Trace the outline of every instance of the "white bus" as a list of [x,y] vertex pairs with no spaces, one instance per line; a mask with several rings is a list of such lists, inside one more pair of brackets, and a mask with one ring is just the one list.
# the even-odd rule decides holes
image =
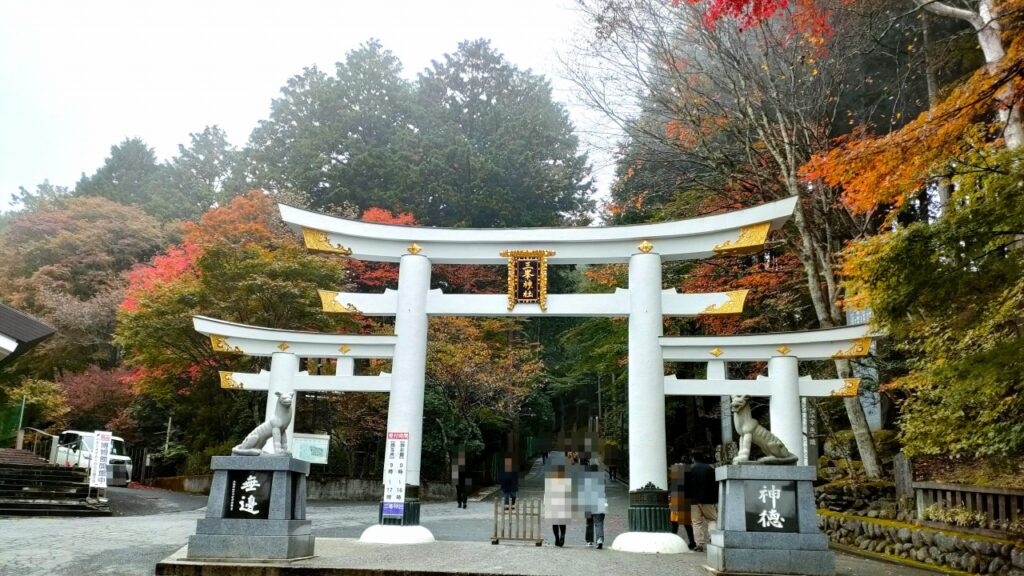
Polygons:
[[[89,468],[94,444],[94,432],[70,430],[61,433],[59,437],[55,463],[67,467]],[[115,485],[126,486],[132,476],[133,466],[131,459],[127,454],[125,443],[123,439],[113,435],[111,444],[107,476],[109,485]]]

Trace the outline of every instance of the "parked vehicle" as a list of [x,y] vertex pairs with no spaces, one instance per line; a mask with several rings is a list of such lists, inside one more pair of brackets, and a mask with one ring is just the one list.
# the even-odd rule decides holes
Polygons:
[[[55,463],[61,465],[69,467],[90,468],[94,444],[94,432],[71,430],[60,433]],[[132,461],[128,454],[124,440],[116,435],[112,437],[107,473],[108,485],[117,486],[125,486],[132,476],[133,466]]]

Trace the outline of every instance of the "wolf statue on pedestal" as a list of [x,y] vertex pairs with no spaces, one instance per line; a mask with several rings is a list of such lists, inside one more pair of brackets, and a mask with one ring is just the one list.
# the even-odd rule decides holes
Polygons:
[[[798,461],[798,457],[790,452],[782,441],[752,417],[749,402],[749,397],[745,395],[731,396],[734,425],[739,435],[739,451],[732,464],[751,464],[755,463],[764,464],[791,465]],[[766,454],[756,461],[750,461],[750,451],[752,441]]]
[[[267,455],[288,456],[287,429],[292,417],[292,396],[288,394],[283,395],[279,392],[274,392],[278,398],[273,415],[268,414],[267,419],[246,436],[242,443],[232,448],[232,455],[253,456]],[[269,438],[273,438],[274,453],[263,452],[262,448]]]

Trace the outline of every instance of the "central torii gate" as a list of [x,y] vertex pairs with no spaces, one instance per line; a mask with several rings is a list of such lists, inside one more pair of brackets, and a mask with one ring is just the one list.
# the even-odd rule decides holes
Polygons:
[[[667,476],[663,362],[660,341],[664,316],[740,313],[746,291],[710,294],[678,294],[673,290],[662,290],[662,262],[705,258],[720,254],[755,252],[762,249],[768,233],[783,226],[798,200],[794,197],[743,210],[680,221],[617,227],[493,229],[453,229],[399,226],[348,220],[281,205],[282,219],[302,234],[307,248],[369,261],[400,262],[398,290],[369,295],[320,291],[326,311],[395,316],[396,343],[388,417],[388,434],[408,434],[406,513],[400,525],[377,525],[364,532],[361,540],[390,543],[426,542],[434,539],[417,521],[428,315],[629,316],[628,376],[630,471],[630,508],[644,513],[630,514],[629,535],[617,549],[642,552],[683,552],[687,548],[680,537],[664,531],[668,525]],[[431,264],[509,264],[510,288],[516,257],[533,256],[541,264],[538,279],[541,294],[531,303],[523,303],[511,292],[507,295],[447,295],[429,288]],[[546,264],[602,264],[629,263],[629,289],[606,295],[546,294]]]

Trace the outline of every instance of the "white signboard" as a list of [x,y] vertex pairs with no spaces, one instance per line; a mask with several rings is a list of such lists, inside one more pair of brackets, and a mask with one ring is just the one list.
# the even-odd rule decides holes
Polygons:
[[327,464],[330,439],[329,435],[299,433],[293,433],[290,439],[290,445],[292,454],[295,458],[306,461],[313,464]]
[[404,498],[406,479],[406,467],[408,451],[409,432],[388,432],[385,458],[383,484],[384,483],[383,514],[401,516],[404,503]]
[[112,438],[112,433],[109,431],[94,431],[93,444],[90,459],[90,488],[107,488],[107,474]]

